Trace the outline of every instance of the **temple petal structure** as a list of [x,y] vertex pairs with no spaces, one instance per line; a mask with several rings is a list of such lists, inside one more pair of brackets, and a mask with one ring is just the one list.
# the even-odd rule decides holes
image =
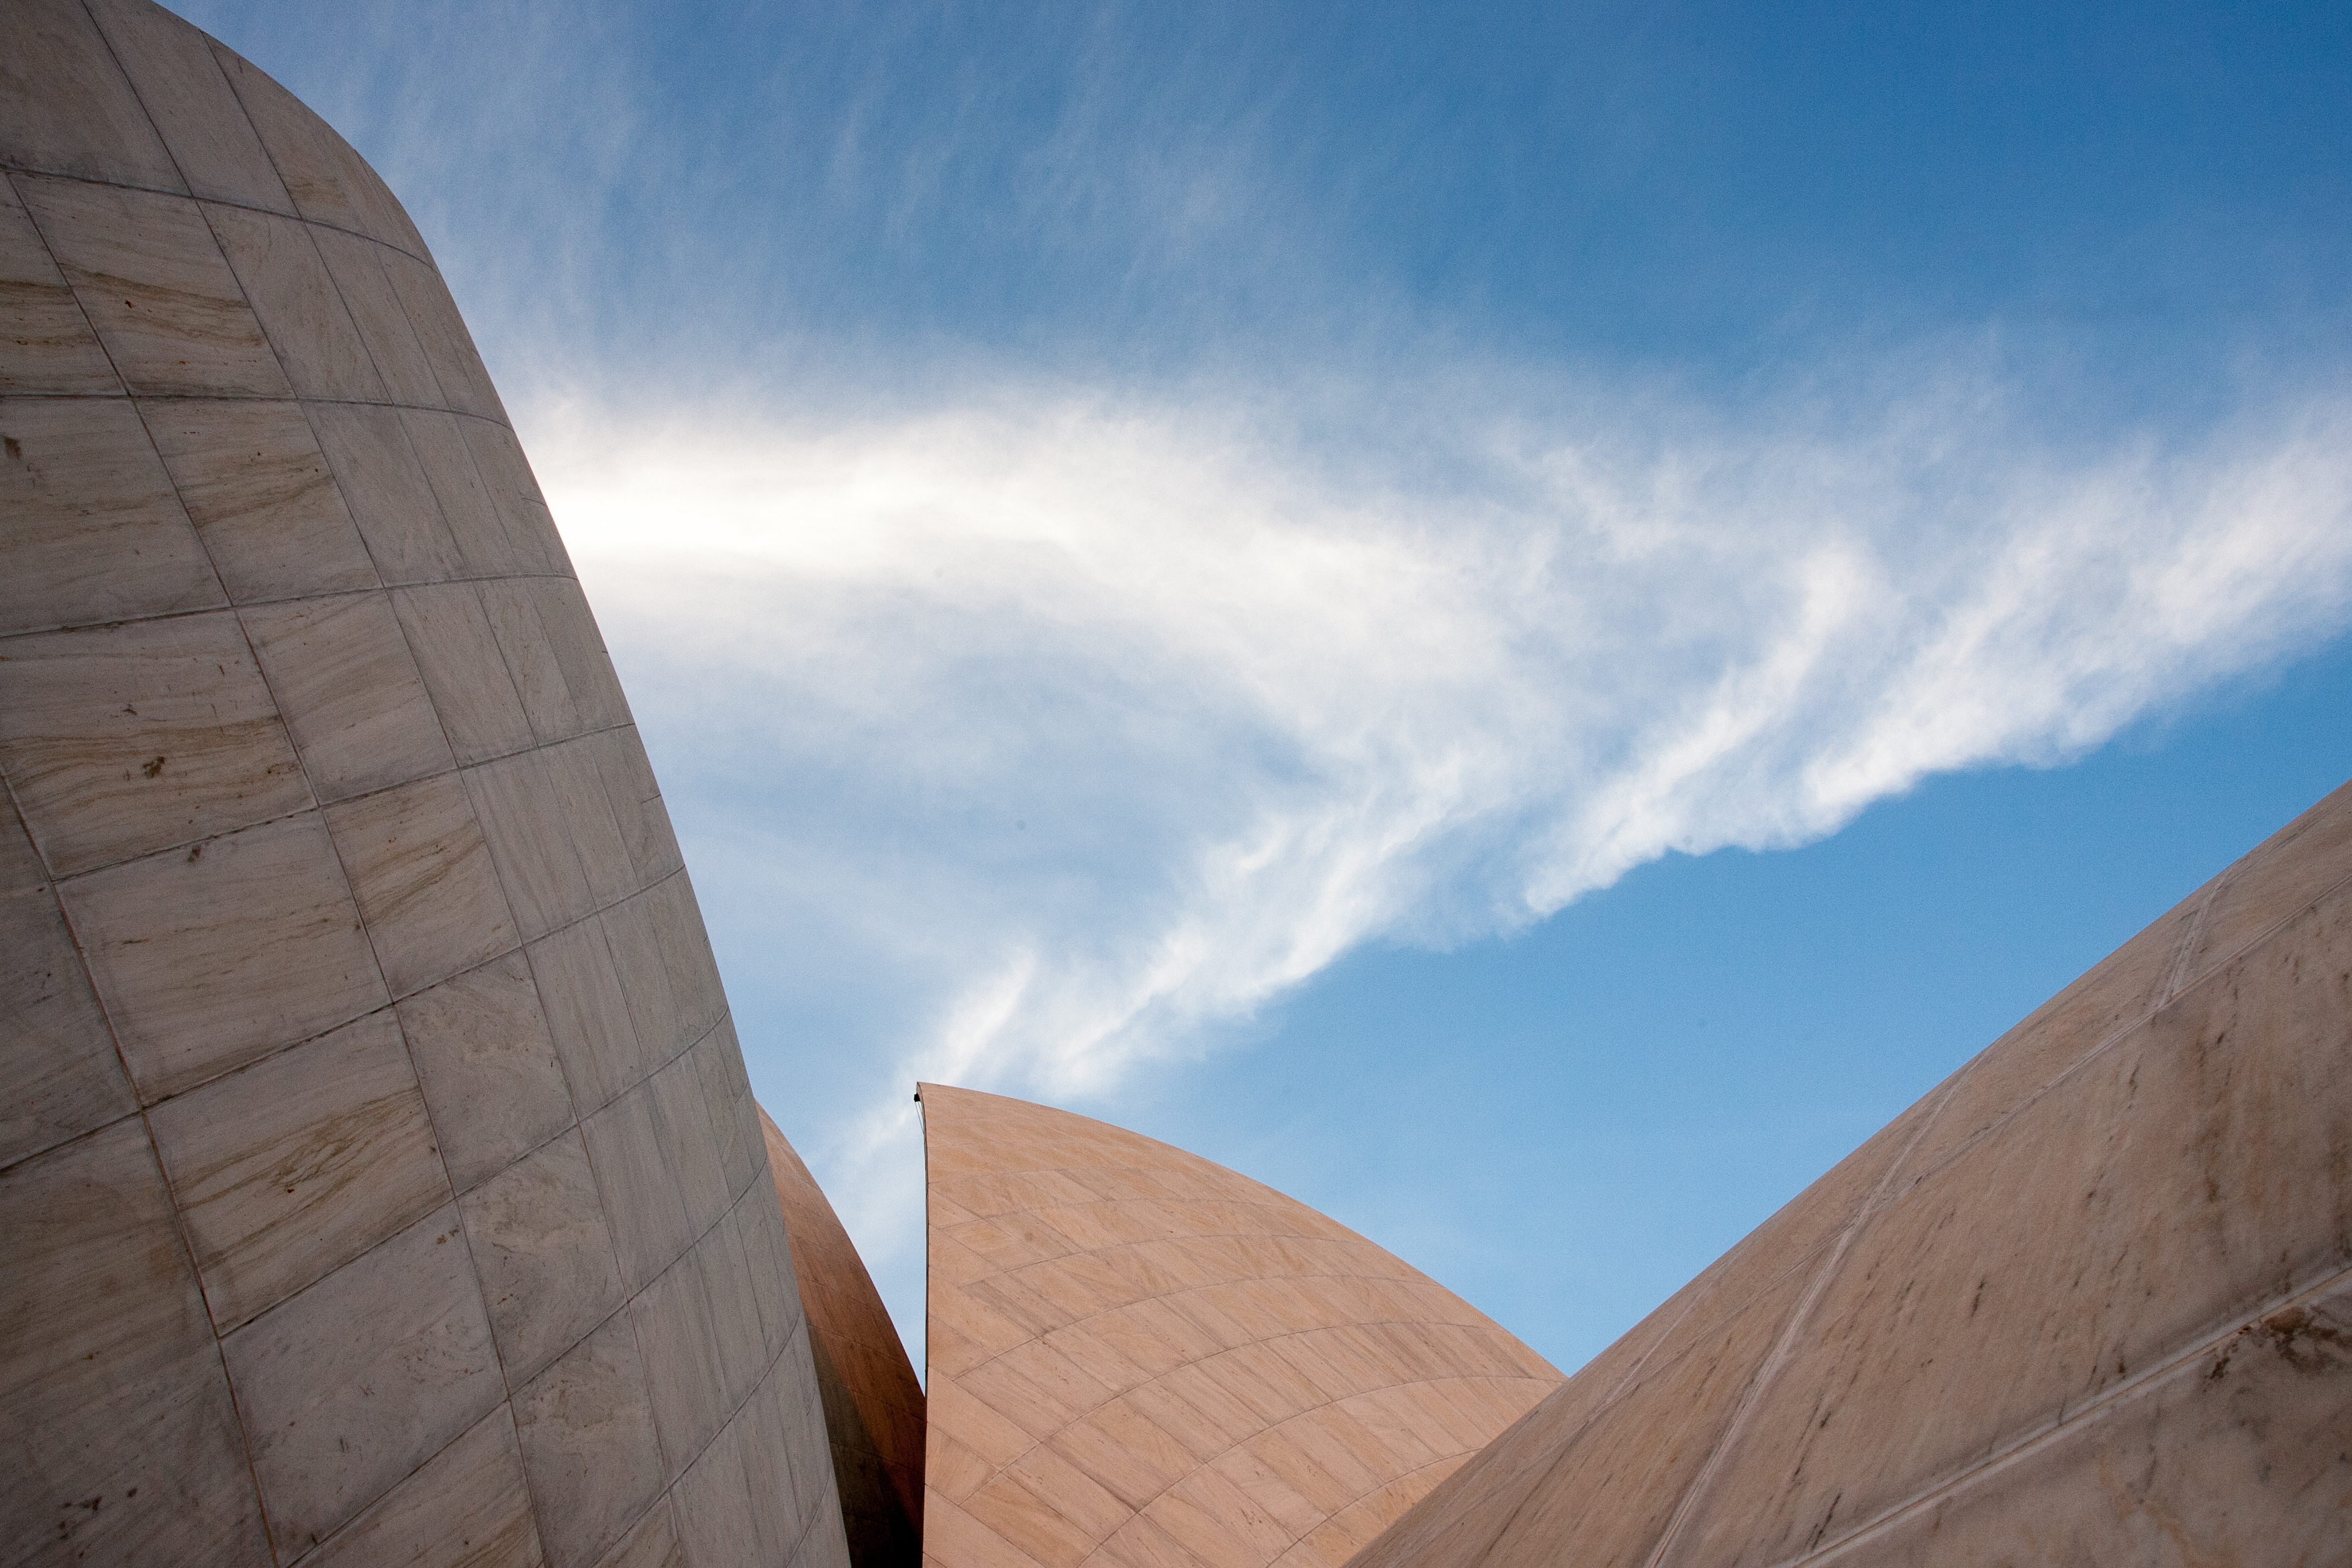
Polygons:
[[330,127],[254,66],[147,0],[0,0],[0,1563],[677,1568],[1706,1568],[1792,1563],[2315,1563],[2352,1562],[2352,786],[2326,799],[1997,1041],[1572,1377],[1382,1248],[1243,1175],[1097,1121],[962,1089],[923,1085],[929,1204],[928,1398],[848,1234],[751,1089],[690,881],[627,703],[532,472],[429,250],[385,184]]

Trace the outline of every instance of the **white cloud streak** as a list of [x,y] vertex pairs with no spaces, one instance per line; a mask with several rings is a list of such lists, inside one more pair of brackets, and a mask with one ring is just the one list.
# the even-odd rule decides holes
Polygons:
[[[1664,853],[1801,845],[1936,772],[2074,756],[2142,713],[2340,632],[2352,609],[2352,411],[2318,398],[2184,444],[2132,438],[2087,451],[2039,443],[2000,389],[1962,381],[1775,419],[1711,420],[1653,397],[1554,399],[1541,416],[1422,400],[1410,439],[1379,418],[1320,440],[1278,399],[1000,394],[918,415],[834,424],[714,412],[654,422],[612,405],[544,404],[527,421],[530,449],[642,713],[653,713],[672,798],[695,798],[706,902],[754,900],[793,993],[853,1023],[879,1108],[917,1075],[1061,1098],[1100,1094],[1141,1060],[1191,1050],[1363,942],[1449,942],[1517,929]],[[889,1143],[906,1119],[894,1108],[851,1137]]]

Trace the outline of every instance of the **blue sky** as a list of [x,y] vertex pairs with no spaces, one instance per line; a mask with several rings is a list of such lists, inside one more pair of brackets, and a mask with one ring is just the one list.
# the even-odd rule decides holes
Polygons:
[[435,247],[549,490],[667,787],[761,1096],[832,1190],[920,1354],[919,1144],[907,1086],[919,1075],[1046,1100],[1156,1133],[1273,1183],[1386,1242],[1572,1368],[2010,1023],[2352,771],[2352,22],[2340,6],[447,5],[218,1],[178,7],[304,95],[384,172]]

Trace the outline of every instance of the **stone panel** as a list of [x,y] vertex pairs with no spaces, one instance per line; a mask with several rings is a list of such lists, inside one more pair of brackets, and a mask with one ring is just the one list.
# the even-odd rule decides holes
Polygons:
[[0,316],[9,327],[0,333],[0,395],[43,393],[84,395],[120,393],[121,385],[87,319],[6,175],[0,174]]
[[135,1110],[135,1100],[79,953],[12,802],[0,794],[0,1078],[9,1088],[0,1110],[0,1169]]
[[128,391],[145,394],[226,393],[283,397],[292,389],[197,203],[176,195],[32,176],[17,176],[16,186]]
[[50,868],[62,877],[263,821],[310,805],[310,792],[273,700],[234,614],[218,613],[27,637],[12,640],[0,668],[0,761]]
[[394,1017],[388,1009],[153,1107],[149,1121],[178,1205],[215,1325],[226,1332],[447,1202],[450,1193],[422,1099]]
[[0,1452],[7,1455],[9,1484],[0,1488],[0,1532],[16,1560],[268,1563],[270,1558],[226,1381],[162,1177],[142,1128],[130,1120],[0,1173],[0,1320],[10,1326],[0,1341]]
[[436,1133],[441,1154],[457,1191],[463,1194],[573,1124],[572,1104],[529,965],[521,953],[514,952],[399,1002],[398,1012]]
[[462,785],[451,772],[327,808],[326,816],[385,979],[394,996],[402,996],[516,947],[516,931]]
[[358,401],[383,401],[386,391],[316,247],[310,226],[293,218],[207,203],[202,209],[298,396]]
[[246,608],[240,616],[318,800],[331,802],[454,769],[455,762],[386,595],[370,594]]
[[[76,0],[15,0],[11,6],[9,48],[0,52],[0,142],[10,163],[85,179],[185,190],[167,152],[84,6]],[[72,112],[58,112],[60,105],[72,105]]]
[[322,820],[314,812],[91,874],[60,889],[135,1084],[148,1101],[176,1093],[294,1041],[316,1035],[389,1002]]
[[517,1394],[515,1414],[526,1463],[531,1474],[541,1531],[553,1568],[595,1563],[664,1492],[664,1471],[635,1331],[626,1312],[617,1313]]
[[582,1137],[575,1129],[549,1142],[472,1190],[459,1204],[506,1374],[517,1385],[528,1381],[622,1306],[625,1299],[617,1262]]
[[289,1558],[317,1543],[496,1407],[505,1397],[488,1321],[453,1205],[432,1214],[346,1267],[224,1339],[222,1345],[275,1543]]
[[293,206],[205,37],[141,0],[89,0],[89,8],[192,194],[200,198],[291,215]]
[[9,524],[0,538],[0,635],[205,608],[226,603],[220,585],[135,410],[127,402],[14,397],[0,400],[0,502]]
[[1192,1563],[1240,1568],[1287,1560],[1338,1563],[1559,1384],[1558,1373],[1484,1316],[1370,1243],[1258,1184],[1152,1141],[1044,1107],[929,1084],[923,1086],[930,1225],[929,1368],[922,1548],[926,1561],[1039,1564]]
[[232,600],[242,604],[377,587],[376,573],[303,411],[293,402],[168,400],[147,401],[141,410],[178,494]]
[[511,1412],[501,1405],[300,1561],[305,1568],[535,1568],[546,1561],[532,1514]]

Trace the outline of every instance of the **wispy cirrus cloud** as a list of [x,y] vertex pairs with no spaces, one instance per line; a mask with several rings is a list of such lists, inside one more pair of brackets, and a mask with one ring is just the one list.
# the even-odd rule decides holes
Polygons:
[[1356,400],[1235,392],[991,391],[917,413],[830,423],[785,414],[545,404],[525,419],[540,472],[685,816],[704,902],[746,958],[729,984],[780,986],[824,1043],[795,1042],[796,1074],[820,1055],[870,1112],[819,1143],[872,1250],[887,1258],[913,1183],[904,1085],[920,1076],[1061,1099],[1101,1095],[1141,1061],[1207,1048],[1270,999],[1366,941],[1445,943],[1517,929],[1662,854],[1803,844],[1937,771],[2063,760],[2212,682],[2315,644],[2352,623],[2352,403],[2315,395],[2186,439],[2039,437],[2014,390],[1988,376],[1947,374],[1727,414],[1643,387],[1468,396],[1478,377]]

